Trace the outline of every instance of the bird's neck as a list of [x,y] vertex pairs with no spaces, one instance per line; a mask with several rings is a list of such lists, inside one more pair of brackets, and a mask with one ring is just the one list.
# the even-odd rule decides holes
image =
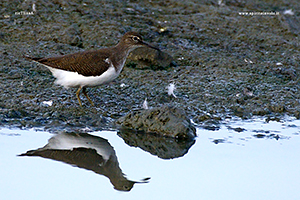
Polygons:
[[123,44],[124,43],[120,43],[113,47],[113,59],[112,61],[117,70],[117,71],[121,71],[125,63],[126,59],[128,55],[133,49],[133,48]]

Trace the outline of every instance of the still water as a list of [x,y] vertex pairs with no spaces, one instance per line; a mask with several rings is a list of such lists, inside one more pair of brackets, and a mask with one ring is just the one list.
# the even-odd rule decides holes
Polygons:
[[[196,141],[185,146],[170,140],[158,150],[150,146],[155,142],[150,141],[143,147],[131,147],[137,145],[132,141],[127,141],[130,146],[116,132],[110,131],[95,132],[87,134],[76,133],[56,135],[41,131],[0,128],[0,199],[6,200],[59,199],[120,199],[124,200],[145,199],[170,199],[174,200],[187,199],[219,200],[248,199],[273,199],[300,199],[300,121],[289,118],[281,122],[266,122],[262,119],[253,119],[249,121],[237,120],[225,121],[220,130],[211,131],[198,128]],[[176,154],[176,158],[170,159],[170,152]],[[120,190],[131,190],[125,192]],[[167,149],[168,145],[172,149]],[[178,152],[177,148],[182,148]]]

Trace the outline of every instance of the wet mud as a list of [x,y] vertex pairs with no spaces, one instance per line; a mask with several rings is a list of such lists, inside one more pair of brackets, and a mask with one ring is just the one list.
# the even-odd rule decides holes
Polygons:
[[[222,120],[236,116],[248,119],[254,116],[264,116],[270,120],[280,120],[283,116],[288,115],[300,118],[299,68],[300,54],[299,42],[300,26],[300,2],[296,0],[274,1],[243,0],[215,1],[190,0],[184,1],[71,1],[58,0],[52,1],[11,1],[5,0],[0,2],[0,86],[1,90],[0,101],[0,125],[24,128],[38,128],[54,131],[74,129],[90,130],[114,129],[114,121],[134,110],[142,109],[143,102],[147,97],[148,107],[174,106],[184,110],[196,125],[210,129],[217,129]],[[150,60],[137,55],[128,60],[120,76],[113,82],[107,85],[88,89],[89,94],[96,107],[91,107],[88,101],[83,98],[83,108],[79,107],[75,93],[76,89],[66,89],[54,84],[54,79],[49,71],[44,67],[26,60],[21,56],[25,54],[35,57],[46,57],[71,53],[115,45],[121,36],[130,30],[139,32],[147,42],[159,47],[162,51],[173,57],[171,66],[157,62],[148,65],[137,61],[136,56],[141,60]],[[174,96],[169,96],[166,87],[171,83],[175,84]],[[269,12],[265,14],[252,14],[255,12]],[[240,12],[251,12],[246,15]]]

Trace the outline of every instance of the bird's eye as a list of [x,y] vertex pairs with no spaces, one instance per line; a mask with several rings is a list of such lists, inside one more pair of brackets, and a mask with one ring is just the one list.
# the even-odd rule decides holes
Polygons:
[[136,42],[139,41],[139,37],[135,36],[134,35],[132,39],[134,39],[132,40]]

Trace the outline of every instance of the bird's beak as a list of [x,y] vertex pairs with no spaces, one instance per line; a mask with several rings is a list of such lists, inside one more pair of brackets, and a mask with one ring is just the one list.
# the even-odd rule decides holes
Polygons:
[[160,51],[160,49],[149,44],[143,41],[141,41],[142,45],[149,47],[158,51]]

